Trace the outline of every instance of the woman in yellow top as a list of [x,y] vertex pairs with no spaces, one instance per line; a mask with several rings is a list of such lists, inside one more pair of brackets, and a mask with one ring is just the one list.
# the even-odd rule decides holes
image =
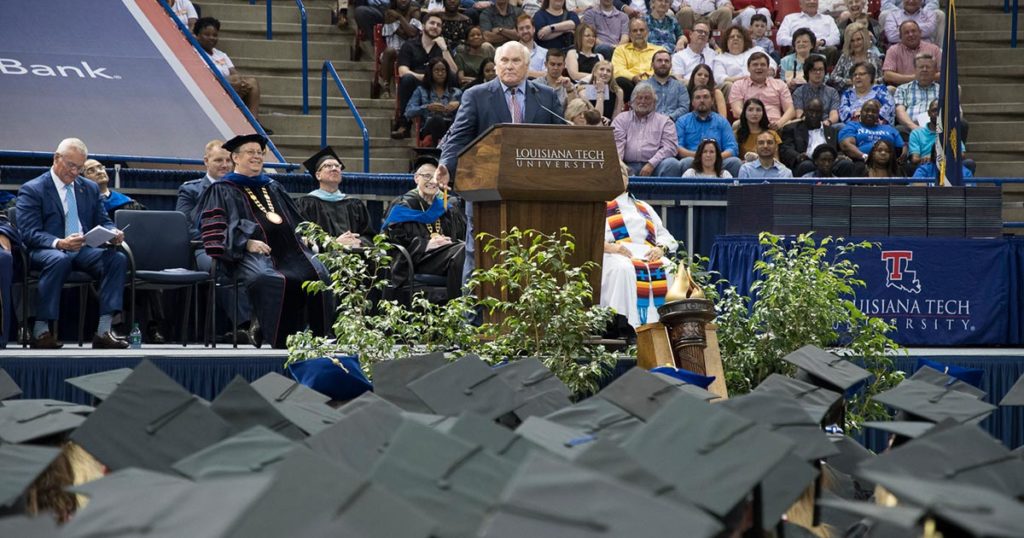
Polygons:
[[769,129],[769,122],[763,102],[756,98],[749,98],[743,104],[743,112],[735,128],[736,139],[743,159],[747,161],[757,159],[756,146],[756,141],[759,134],[765,131],[769,131],[774,135],[777,145],[781,144],[781,139],[778,133]]

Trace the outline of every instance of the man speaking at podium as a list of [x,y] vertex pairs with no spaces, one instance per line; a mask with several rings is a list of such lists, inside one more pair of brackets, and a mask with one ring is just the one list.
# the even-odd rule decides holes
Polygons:
[[[569,123],[561,118],[562,108],[555,92],[550,88],[527,81],[530,52],[525,46],[517,42],[507,42],[497,49],[495,55],[497,77],[490,82],[470,88],[463,94],[461,104],[453,124],[439,145],[442,151],[439,165],[434,173],[437,184],[443,188],[448,185],[457,165],[458,154],[474,139],[493,125],[505,123],[560,124]],[[465,282],[474,269],[474,248],[472,217],[472,204],[467,202],[466,212],[469,223],[466,240],[466,261],[463,281]]]

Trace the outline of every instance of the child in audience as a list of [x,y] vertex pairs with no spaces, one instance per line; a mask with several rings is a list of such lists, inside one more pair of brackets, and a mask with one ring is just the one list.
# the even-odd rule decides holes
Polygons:
[[780,60],[780,56],[774,45],[773,41],[767,36],[768,28],[768,18],[764,15],[759,13],[752,16],[750,20],[750,26],[749,30],[753,44],[762,48],[774,59],[777,64]]

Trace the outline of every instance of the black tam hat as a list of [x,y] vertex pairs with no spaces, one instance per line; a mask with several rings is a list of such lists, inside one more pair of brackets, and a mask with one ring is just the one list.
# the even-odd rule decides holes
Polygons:
[[222,148],[230,152],[233,152],[243,145],[252,142],[258,143],[262,149],[266,149],[268,139],[263,135],[252,133],[254,134],[241,135],[233,137],[222,145]]
[[335,160],[341,165],[341,170],[345,170],[345,166],[342,160],[337,155],[331,146],[326,146],[303,162],[304,166],[309,173],[315,177],[321,166],[328,160]]

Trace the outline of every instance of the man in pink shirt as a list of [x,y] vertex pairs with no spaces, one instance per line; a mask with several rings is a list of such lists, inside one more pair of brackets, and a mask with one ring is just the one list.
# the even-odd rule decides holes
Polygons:
[[886,84],[897,86],[913,81],[916,75],[914,60],[919,53],[928,53],[941,64],[941,49],[936,45],[922,41],[921,30],[917,23],[911,20],[906,20],[900,26],[900,43],[890,47],[886,53],[883,65],[883,78]]
[[796,116],[791,94],[785,81],[769,77],[769,56],[761,52],[754,52],[748,59],[747,65],[750,75],[734,82],[729,94],[729,102],[731,111],[734,118],[739,118],[742,113],[742,107],[745,100],[751,98],[758,98],[764,103],[771,129],[778,130]]

